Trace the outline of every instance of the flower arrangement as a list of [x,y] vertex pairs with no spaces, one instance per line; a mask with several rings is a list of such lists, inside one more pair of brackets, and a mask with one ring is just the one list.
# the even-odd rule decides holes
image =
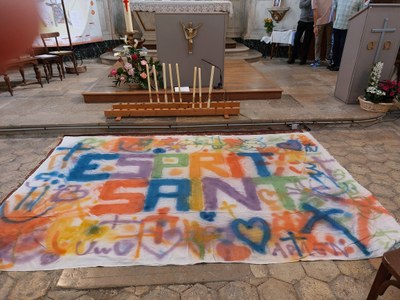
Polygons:
[[264,27],[267,33],[272,33],[274,26],[273,20],[270,18],[265,18],[264,21]]
[[380,81],[381,74],[383,67],[383,62],[379,61],[380,62],[375,63],[370,74],[368,86],[365,91],[365,99],[373,103],[391,103],[396,96],[399,92],[399,84],[395,81],[385,80],[387,81]]
[[154,83],[154,79],[152,75],[152,66],[154,65],[156,69],[157,73],[157,80],[160,85],[162,80],[161,69],[161,65],[159,61],[154,61],[153,58],[146,58],[145,56],[147,53],[143,47],[138,47],[139,43],[136,39],[134,46],[128,45],[123,45],[123,51],[115,54],[116,56],[120,56],[119,60],[120,66],[111,70],[109,77],[113,77],[114,79],[115,86],[119,86],[122,84],[136,84],[141,87],[139,88],[148,89],[148,83],[147,78],[146,65],[149,65],[150,78],[151,76]]

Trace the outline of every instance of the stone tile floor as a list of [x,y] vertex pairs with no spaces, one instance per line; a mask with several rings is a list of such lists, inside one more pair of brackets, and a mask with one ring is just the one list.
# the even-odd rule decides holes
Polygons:
[[[283,264],[259,265],[245,265],[250,270],[238,280],[224,280],[223,275],[219,281],[179,284],[171,284],[171,276],[177,276],[179,267],[170,274],[155,276],[158,284],[153,286],[150,281],[147,285],[103,288],[95,285],[96,277],[93,278],[92,289],[86,289],[84,285],[77,289],[59,287],[57,283],[63,271],[61,270],[43,272],[0,272],[0,299],[24,300],[33,299],[78,299],[82,300],[99,299],[249,299],[365,299],[367,295],[381,258],[367,260],[353,261],[332,261],[298,262]],[[375,194],[383,205],[400,221],[400,186],[397,181],[400,176],[400,120],[392,117],[383,122],[369,126],[355,125],[315,126],[311,128],[311,132],[344,167],[348,169],[358,182]],[[30,134],[21,136],[0,136],[0,160],[2,172],[0,174],[0,199],[4,199],[7,194],[19,185],[30,172],[58,142],[58,136]],[[381,299],[400,299],[400,290],[390,287]],[[121,279],[116,276],[112,281],[118,286]],[[105,272],[105,268],[98,268],[98,276]],[[134,273],[135,267],[129,267]],[[197,268],[193,268],[194,276]]]

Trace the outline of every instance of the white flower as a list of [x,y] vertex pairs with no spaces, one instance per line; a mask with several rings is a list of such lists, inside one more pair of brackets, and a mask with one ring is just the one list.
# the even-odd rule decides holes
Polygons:
[[146,56],[148,52],[148,49],[146,47],[142,47],[140,52],[138,53],[142,56]]
[[128,70],[128,75],[133,76],[134,74],[134,69],[132,68]]
[[373,86],[376,87],[378,86],[382,71],[384,63],[381,61],[378,62],[374,64],[370,75],[369,82],[369,86]]
[[370,94],[374,94],[378,96],[385,96],[386,94],[385,92],[381,90],[374,86],[371,86],[366,89],[366,92]]

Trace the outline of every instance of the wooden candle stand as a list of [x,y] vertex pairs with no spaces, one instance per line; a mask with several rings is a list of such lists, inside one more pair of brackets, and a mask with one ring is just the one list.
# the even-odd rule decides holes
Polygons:
[[[168,65],[171,89],[170,93],[167,90],[166,64],[162,64],[163,89],[160,93],[155,65],[152,65],[152,74],[150,74],[150,67],[146,64],[146,75],[148,87],[149,102],[141,103],[124,103],[114,104],[111,110],[104,111],[106,117],[114,117],[118,122],[124,117],[152,117],[175,116],[217,116],[221,115],[227,119],[231,115],[238,115],[240,112],[240,102],[228,101],[217,101],[211,102],[215,66],[211,67],[210,83],[209,84],[207,101],[203,101],[203,91],[201,77],[201,68],[194,67],[192,95],[192,101],[183,102],[180,82],[179,67],[176,63],[176,72],[178,84],[179,97],[175,97],[173,80],[172,75],[172,68],[171,64]],[[154,95],[157,102],[153,102],[153,94],[150,82],[150,75],[154,76],[155,90]],[[197,75],[199,84],[198,93],[198,99],[196,96]],[[164,94],[164,102],[160,102],[160,94]],[[171,97],[172,102],[168,102],[168,93]],[[175,102],[175,99],[179,99],[179,102]]]
[[207,102],[198,103],[200,102],[164,102],[148,103],[150,102],[142,103],[120,103],[112,105],[112,110],[108,110],[104,111],[105,116],[108,118],[114,117],[118,122],[124,117],[152,117],[175,116],[223,116],[228,119],[230,115],[238,115],[240,112],[240,102],[236,101],[222,101],[220,102],[210,102],[210,108],[207,107]]

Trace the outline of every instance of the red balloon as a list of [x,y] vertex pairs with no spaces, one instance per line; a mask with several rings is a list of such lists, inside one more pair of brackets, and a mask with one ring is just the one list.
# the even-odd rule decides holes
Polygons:
[[36,3],[36,0],[0,0],[0,66],[2,66],[6,60],[17,57],[23,54],[28,53],[33,41],[38,34],[39,26],[39,15]]

